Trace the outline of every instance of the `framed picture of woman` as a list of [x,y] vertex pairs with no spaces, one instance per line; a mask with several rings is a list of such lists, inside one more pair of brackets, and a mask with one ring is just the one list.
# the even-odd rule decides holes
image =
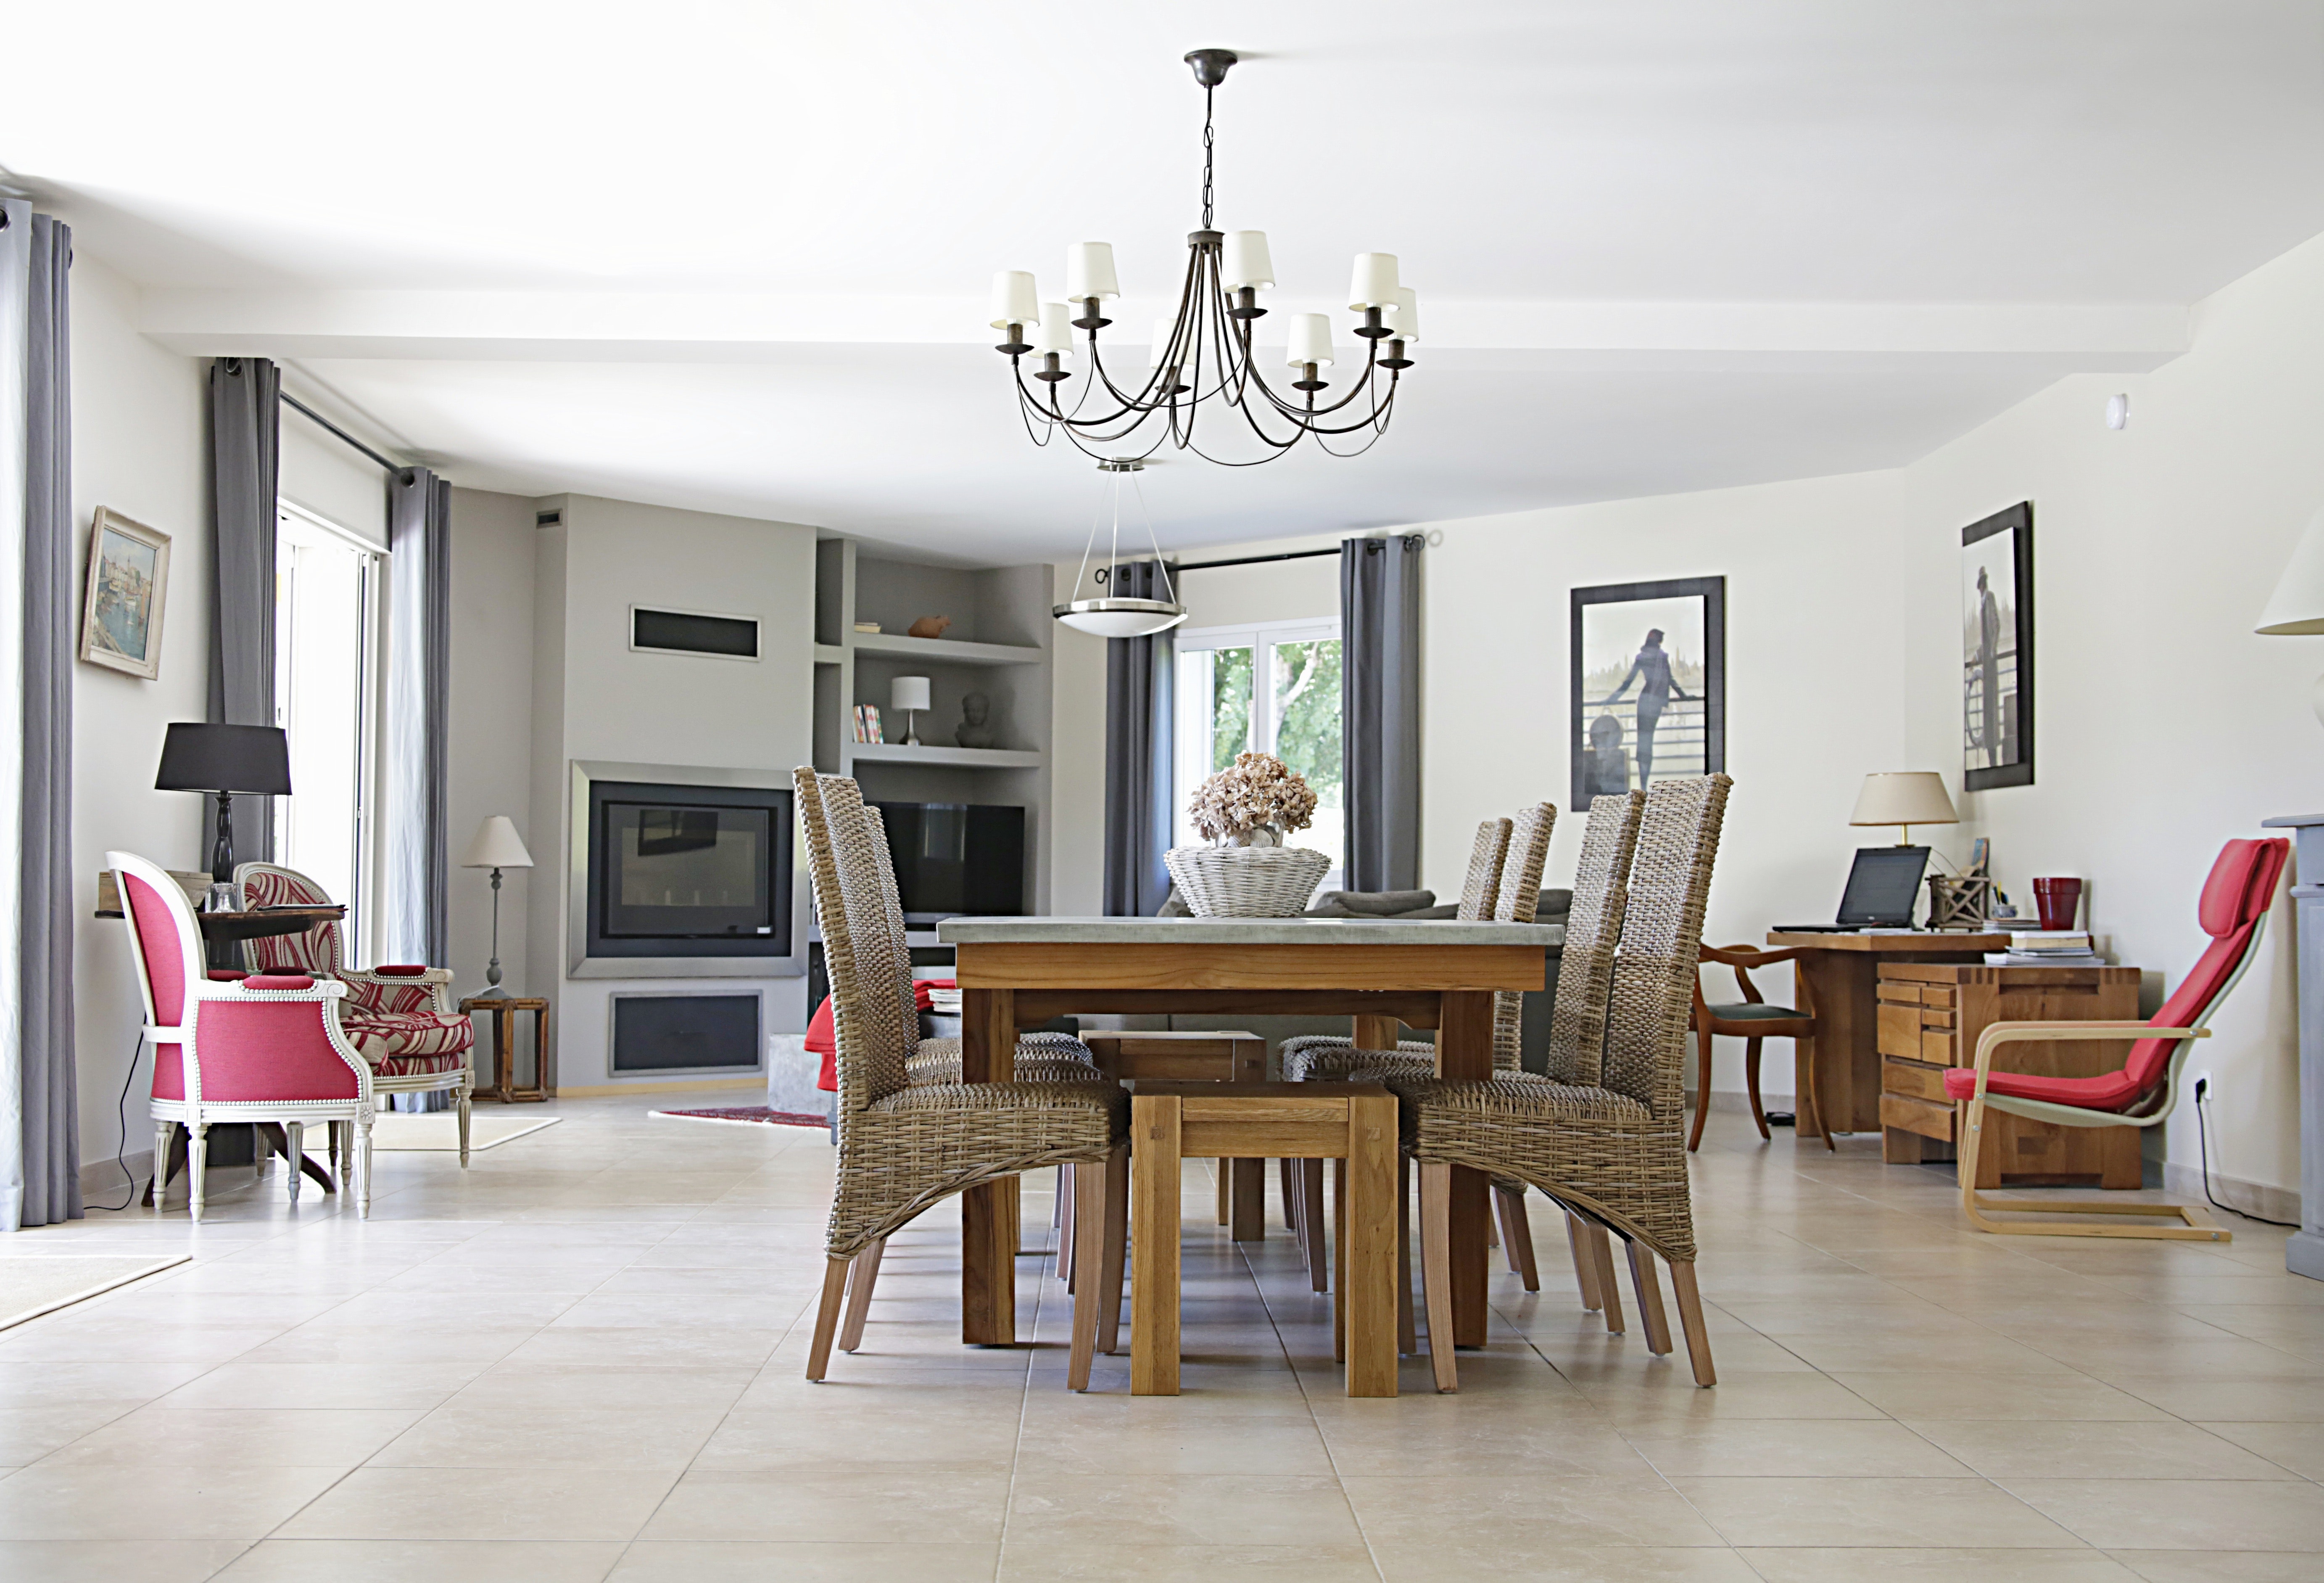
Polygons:
[[171,553],[171,537],[100,506],[96,513],[92,530],[79,659],[149,680],[157,678]]
[[1964,788],[1971,792],[2034,783],[2033,523],[2030,503],[2022,503],[1962,529]]
[[1724,771],[1724,578],[1713,577],[1573,588],[1571,592],[1570,745],[1573,807],[1583,810],[1596,796],[1644,789],[1652,780],[1697,776]]

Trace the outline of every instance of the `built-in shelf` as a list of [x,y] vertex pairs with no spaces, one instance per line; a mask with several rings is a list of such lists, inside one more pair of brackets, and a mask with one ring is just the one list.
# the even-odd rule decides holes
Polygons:
[[856,652],[899,655],[962,664],[981,665],[1036,664],[1045,659],[1045,651],[1038,647],[994,644],[955,640],[918,638],[904,634],[851,633],[852,643]]
[[1027,750],[975,749],[936,745],[910,745],[889,743],[872,744],[858,743],[850,745],[854,760],[944,766],[993,768],[1040,768],[1046,757],[1041,752]]
[[844,662],[845,652],[842,646],[819,643],[813,645],[813,662],[818,664],[839,664]]

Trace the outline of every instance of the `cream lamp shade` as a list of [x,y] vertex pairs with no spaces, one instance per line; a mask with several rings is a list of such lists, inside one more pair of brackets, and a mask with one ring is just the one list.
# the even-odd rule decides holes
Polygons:
[[1941,775],[1933,772],[1877,773],[1867,776],[1849,822],[1853,826],[1904,826],[1904,844],[1910,845],[1909,829],[1912,824],[1952,824],[1960,822]]
[[535,865],[510,817],[496,814],[485,819],[468,846],[460,866],[472,868],[530,868]]
[[930,679],[924,677],[904,676],[894,678],[891,684],[891,708],[898,710],[923,710],[930,708]]

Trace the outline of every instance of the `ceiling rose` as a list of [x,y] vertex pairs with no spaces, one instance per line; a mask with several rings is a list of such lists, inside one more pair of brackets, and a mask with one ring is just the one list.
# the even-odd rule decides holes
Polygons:
[[[1002,271],[994,277],[991,325],[1006,335],[996,349],[1009,357],[1028,431],[1041,445],[1061,433],[1092,457],[1126,449],[1148,456],[1167,442],[1225,465],[1248,466],[1277,458],[1310,436],[1330,455],[1359,455],[1386,431],[1409,345],[1419,338],[1415,293],[1399,282],[1396,255],[1369,252],[1356,255],[1348,307],[1361,318],[1351,332],[1365,347],[1362,366],[1336,400],[1322,400],[1333,383],[1323,375],[1337,361],[1328,314],[1291,314],[1284,393],[1268,384],[1251,336],[1255,322],[1268,312],[1257,297],[1276,284],[1265,234],[1259,231],[1220,232],[1213,227],[1213,94],[1239,57],[1230,51],[1204,48],[1185,56],[1205,96],[1202,225],[1188,236],[1189,258],[1175,318],[1157,322],[1142,381],[1107,370],[1097,333],[1111,323],[1102,310],[1120,294],[1111,244],[1082,241],[1069,247],[1063,301],[1044,301],[1030,271]],[[1213,455],[1196,442],[1202,413],[1224,410],[1259,442],[1263,454],[1245,462]],[[1333,450],[1331,437],[1364,436],[1351,450]],[[1028,386],[1022,358],[1029,353],[1039,357]]]

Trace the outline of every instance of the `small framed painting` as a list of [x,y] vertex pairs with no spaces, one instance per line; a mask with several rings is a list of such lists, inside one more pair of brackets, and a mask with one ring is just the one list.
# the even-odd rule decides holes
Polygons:
[[93,525],[79,659],[149,680],[157,678],[171,551],[171,537],[104,508],[97,509]]
[[1970,792],[2034,783],[2034,603],[2033,523],[2030,503],[2023,503],[1962,529],[1964,787]]
[[1724,578],[1714,577],[1573,588],[1571,592],[1570,746],[1573,806],[1585,810],[1594,796],[1644,789],[1652,780],[1698,776],[1724,771]]

